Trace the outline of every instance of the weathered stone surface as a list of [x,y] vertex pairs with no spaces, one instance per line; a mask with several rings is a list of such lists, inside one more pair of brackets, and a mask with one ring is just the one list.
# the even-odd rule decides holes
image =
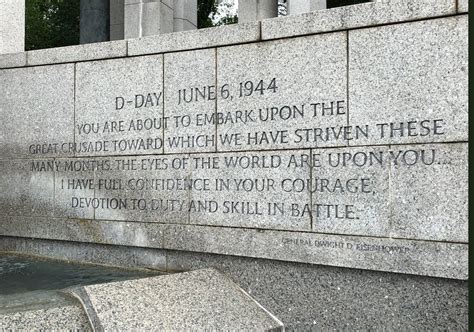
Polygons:
[[189,155],[165,155],[161,156],[131,157],[110,158],[111,170],[102,169],[98,170],[95,175],[96,190],[95,197],[99,202],[95,212],[95,219],[141,221],[167,223],[171,222],[178,223],[187,223],[189,219],[189,194],[191,167],[191,159]]
[[469,0],[457,0],[458,12],[461,13],[468,12],[469,8]]
[[255,1],[253,0],[240,0],[238,4],[238,16],[239,24],[247,22],[257,21],[261,21],[263,19],[270,18],[278,16],[278,1],[268,0]]
[[2,216],[53,216],[54,202],[54,171],[50,169],[45,169],[41,171],[31,170],[38,165],[52,163],[52,160],[23,160],[0,160],[0,210]]
[[388,147],[380,147],[324,149],[313,149],[312,153],[314,162],[312,170],[312,202],[313,230],[324,233],[360,235],[387,236],[390,228],[389,187],[389,172],[391,160]]
[[147,37],[138,39],[132,39],[128,41],[128,55],[136,55],[158,53],[201,48],[221,46],[256,41],[260,39],[260,27],[259,22],[250,22],[243,24],[236,24],[197,30],[180,32]]
[[112,60],[82,63],[77,64],[76,73],[76,99],[75,140],[80,150],[76,153],[81,156],[147,154],[163,153],[163,125],[166,124],[163,118],[163,59],[161,55],[138,58],[127,58]]
[[318,10],[323,10],[327,8],[327,1],[325,0],[291,0],[287,2],[287,11],[288,15],[296,15]]
[[336,235],[265,230],[247,229],[184,225],[167,225],[168,229],[165,233],[165,249],[191,251],[272,259],[287,261],[393,272],[432,276],[466,280],[468,276],[468,246],[464,244],[369,237],[342,236]]
[[408,21],[420,19],[454,14],[456,9],[454,0],[442,0],[434,2],[430,0],[390,0],[388,1],[377,1],[316,11],[304,14],[264,20],[262,22],[262,39],[266,40],[294,36],[303,35],[375,25]]
[[123,41],[117,41],[96,43],[54,48],[36,50],[27,52],[27,57],[28,65],[32,65],[49,64],[82,61],[100,59],[112,58],[126,56],[126,42],[122,40]]
[[0,53],[11,53],[24,51],[25,43],[25,2],[14,0],[0,0]]
[[88,321],[87,317],[81,307],[72,305],[59,307],[33,310],[29,311],[4,314],[0,314],[0,327],[4,330],[58,330],[69,330],[92,331]]
[[152,0],[148,0],[146,1],[125,1],[124,18],[124,33],[125,39],[136,38],[144,36],[149,36],[173,32],[173,3],[168,1]]
[[399,162],[392,166],[390,195],[392,200],[392,232],[391,236],[418,239],[459,242],[468,242],[468,143],[458,143],[456,144],[416,145],[410,146],[393,146],[392,149],[396,155],[400,154]]
[[0,250],[4,251],[24,253],[58,259],[86,263],[90,263],[110,265],[125,268],[143,268],[166,271],[166,251],[152,248],[135,247],[115,245],[78,242],[50,240],[4,236],[0,236]]
[[215,330],[283,330],[283,324],[256,302],[237,285],[225,276],[212,269],[196,271],[165,276],[104,284],[85,286],[84,289],[101,326],[105,330],[194,330],[198,329]]
[[173,3],[173,18],[174,32],[182,31],[191,30],[197,29],[197,12],[198,8],[197,4],[197,0],[174,0]]
[[230,92],[224,93],[219,92],[217,110],[223,119],[218,124],[218,151],[292,148],[297,147],[336,146],[347,145],[346,140],[350,138],[343,128],[347,126],[346,83],[347,70],[346,49],[346,33],[341,33],[330,34],[275,41],[259,44],[251,44],[222,48],[217,50],[218,72],[218,89]]
[[215,118],[216,100],[216,49],[206,49],[186,52],[164,54],[165,73],[164,94],[165,106],[164,115],[170,119],[164,135],[164,152],[214,152],[216,148],[216,128],[215,123],[208,123],[207,119]]
[[255,152],[195,155],[191,155],[193,162],[192,179],[202,179],[204,190],[191,190],[191,201],[194,205],[190,212],[190,223],[197,224],[216,225],[238,227],[250,227],[280,229],[290,229],[309,230],[311,226],[310,212],[303,208],[310,203],[310,193],[307,188],[310,177],[310,156],[309,151],[287,151],[278,153],[272,152]]
[[285,330],[295,331],[360,330],[466,330],[468,318],[468,292],[467,281],[453,280],[395,273],[391,273],[332,267],[252,258],[179,251],[168,251],[168,266],[170,270],[184,271],[211,267],[226,274],[266,308],[280,319],[285,324]]
[[[468,318],[468,289],[467,281],[345,268],[233,256],[180,251],[150,249],[133,247],[101,245],[72,242],[0,237],[0,249],[71,260],[122,266],[155,268],[159,267],[166,270],[165,253],[167,258],[168,272],[185,271],[207,268],[214,268],[228,276],[264,307],[277,316],[284,324],[287,330],[371,329],[376,330],[390,329],[399,330],[466,330]],[[160,259],[164,265],[158,266]]]
[[[349,31],[349,95],[350,105],[349,124],[353,126],[369,126],[370,133],[368,138],[362,136],[351,144],[416,143],[424,142],[465,141],[468,137],[467,123],[468,109],[468,56],[467,17],[460,16],[434,20]],[[398,129],[403,126],[403,132]]]
[[57,65],[29,68],[6,69],[0,71],[0,86],[5,87],[0,90],[0,115],[2,120],[0,124],[0,159],[13,158],[40,158],[73,155],[68,151],[62,150],[61,143],[73,141],[74,102],[74,65]]
[[158,248],[162,247],[163,241],[163,226],[158,224],[131,222],[122,222],[103,220],[73,219],[34,217],[0,217],[0,234],[6,236],[13,236],[67,241],[84,242],[103,244],[125,245],[129,246]]
[[0,54],[0,68],[1,68],[21,67],[26,65],[26,52],[21,52],[17,53]]
[[91,198],[95,198],[95,181],[94,176],[95,172],[101,165],[97,160],[77,158],[65,159],[59,158],[54,161],[55,168],[54,185],[55,196],[54,203],[54,216],[59,217],[76,218],[93,219],[95,215],[95,211],[91,204],[88,205],[80,199],[84,197]]

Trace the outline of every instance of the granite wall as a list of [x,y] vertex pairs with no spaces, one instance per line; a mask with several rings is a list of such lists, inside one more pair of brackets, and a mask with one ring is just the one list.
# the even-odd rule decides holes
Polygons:
[[287,262],[318,273],[328,266],[399,273],[357,272],[342,268],[343,274],[378,275],[386,283],[393,278],[424,280],[426,285],[442,281],[464,293],[468,276],[467,152],[468,128],[468,1],[391,0],[375,2],[256,22],[127,40],[0,55],[0,224],[2,239],[34,238],[59,243],[88,243],[92,245],[110,245],[169,253],[226,255],[278,261],[285,270]]

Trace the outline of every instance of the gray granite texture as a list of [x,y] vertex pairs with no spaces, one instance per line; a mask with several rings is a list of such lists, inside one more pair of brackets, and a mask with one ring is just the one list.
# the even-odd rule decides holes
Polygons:
[[72,305],[66,306],[20,312],[5,314],[0,314],[0,329],[7,331],[17,331],[22,330],[27,331],[42,331],[47,330],[51,331],[56,330],[92,331],[88,321],[88,319],[81,307]]
[[468,12],[469,8],[469,0],[457,0],[458,11],[459,13],[463,13]]
[[93,219],[95,215],[95,211],[93,207],[89,206],[81,206],[80,201],[83,197],[94,198],[95,190],[95,181],[94,177],[96,169],[99,167],[95,160],[89,159],[76,158],[66,159],[59,158],[54,160],[55,164],[54,183],[55,198],[54,205],[54,216],[59,217]]
[[[223,120],[219,122],[217,127],[218,141],[218,151],[279,149],[346,145],[350,135],[344,135],[343,127],[347,126],[347,85],[346,32],[335,33],[221,48],[217,49],[217,77],[218,87],[228,85],[229,96],[224,95],[218,98],[217,112],[222,114]],[[326,128],[335,127],[336,136],[330,129],[328,135]]]
[[0,29],[1,33],[0,38],[0,53],[11,53],[23,51],[25,46],[25,2],[13,0],[2,0],[0,3]]
[[163,153],[163,128],[166,124],[162,117],[163,113],[163,57],[160,55],[137,58],[126,58],[111,60],[78,63],[76,69],[76,106],[75,129],[75,140],[80,150],[76,153],[81,156],[116,155]]
[[314,163],[312,169],[312,201],[313,230],[322,233],[381,236],[388,236],[391,226],[390,195],[390,170],[389,149],[387,145],[378,147],[372,147],[317,149],[312,150]]
[[423,275],[466,280],[468,276],[468,244],[425,241],[419,241],[385,238],[302,233],[283,231],[232,228],[186,225],[168,225],[165,234],[165,249],[200,252],[270,259],[373,270]]
[[288,330],[466,330],[468,317],[468,286],[466,281],[461,281],[438,278],[352,269],[281,261],[200,253],[102,245],[58,241],[36,240],[27,240],[18,238],[0,237],[0,250],[14,251],[85,262],[106,263],[118,266],[157,268],[171,272],[192,270],[206,268],[215,268],[229,277],[264,307],[277,316]]
[[293,15],[277,18],[264,20],[261,22],[262,26],[262,39],[264,40],[311,34],[384,24],[415,20],[448,15],[455,14],[456,8],[455,0],[441,0],[437,1],[427,0],[381,0],[367,3],[315,11],[299,15]]
[[164,136],[164,153],[183,152],[216,152],[216,124],[207,120],[215,117],[216,95],[216,49],[205,49],[193,51],[164,54],[164,95],[165,105],[164,114],[171,119]]
[[[95,175],[96,188],[95,193],[95,198],[101,200],[95,211],[95,219],[138,221],[165,223],[187,223],[189,219],[188,209],[190,192],[188,188],[191,171],[191,159],[188,155],[182,154],[180,155],[169,155],[137,157],[121,157],[115,158],[111,165],[117,164],[116,160],[120,160],[120,169],[113,169],[109,171],[102,169],[97,171]],[[106,186],[106,183],[116,183],[115,187]],[[120,183],[121,189],[113,189],[119,187],[116,178]],[[90,199],[90,196],[83,199]]]
[[369,138],[361,137],[349,144],[388,144],[452,141],[466,141],[468,137],[467,123],[468,107],[468,43],[467,32],[468,24],[467,15],[349,31],[349,98],[350,102],[349,123],[354,126],[368,125],[370,130]]
[[31,170],[32,164],[52,163],[52,159],[48,160],[29,160],[15,159],[13,160],[0,160],[0,204],[1,218],[8,216],[40,216],[51,217],[54,212],[54,170],[34,171]]
[[468,146],[466,142],[456,144],[440,144],[404,146],[392,146],[392,150],[398,155],[402,150],[399,164],[392,165],[390,182],[391,209],[392,216],[391,220],[392,228],[390,236],[417,239],[457,242],[468,242]]
[[101,264],[126,268],[148,268],[162,271],[166,271],[166,252],[163,250],[139,247],[132,247],[116,245],[110,245],[80,242],[45,240],[40,239],[0,236],[0,251],[11,252],[16,252],[75,262],[90,263]]
[[132,39],[128,41],[128,55],[136,55],[158,53],[212,47],[250,42],[258,41],[260,38],[260,27],[259,22],[248,22],[250,23],[238,24],[196,30],[179,32],[146,37],[137,39]]
[[467,330],[468,310],[468,291],[467,282],[444,279],[352,269],[250,258],[214,255],[177,251],[168,251],[168,269],[173,270],[188,270],[211,267],[223,272],[238,284],[262,305],[284,322],[286,330],[306,331],[311,330],[410,330],[416,331],[443,330]]
[[86,242],[100,244],[110,244],[124,246],[130,246],[152,248],[161,248],[163,245],[164,225],[158,224],[134,222],[122,222],[103,220],[73,219],[60,218],[24,217],[10,217],[0,216],[0,234],[6,236],[14,236],[28,238],[46,239],[79,242]]
[[0,159],[15,158],[38,158],[53,157],[70,154],[66,151],[61,151],[61,142],[73,142],[74,104],[74,64],[26,68],[0,70],[0,115],[2,120],[0,124]]
[[[275,151],[259,152],[248,152],[192,155],[197,162],[193,166],[199,166],[192,169],[192,179],[206,179],[208,183],[207,190],[194,190],[190,192],[191,200],[195,205],[190,211],[190,223],[217,226],[244,227],[274,229],[311,230],[311,217],[309,212],[303,213],[302,206],[310,203],[310,192],[301,187],[301,182],[306,183],[310,178],[310,166],[300,163],[304,158],[309,159],[309,151],[282,151],[275,154]],[[200,202],[208,202],[205,208],[200,208]],[[295,181],[299,181],[294,190],[292,185]],[[295,204],[301,207],[294,210]],[[204,168],[202,160],[206,161]]]
[[26,52],[20,52],[18,53],[14,53],[0,54],[0,68],[21,67],[26,65]]
[[27,61],[28,65],[36,65],[71,62],[102,59],[120,57],[126,56],[126,43],[125,39],[120,41],[106,42],[78,45],[64,47],[36,50],[27,52]]
[[283,326],[281,322],[256,302],[237,285],[225,276],[213,269],[205,269],[171,275],[104,284],[92,285],[84,287],[99,323],[105,331],[122,330],[245,330],[251,329],[262,330],[282,330]]

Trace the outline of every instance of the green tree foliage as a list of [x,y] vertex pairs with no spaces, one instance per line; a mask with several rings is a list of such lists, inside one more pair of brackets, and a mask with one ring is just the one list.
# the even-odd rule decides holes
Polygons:
[[25,46],[26,50],[31,50],[80,44],[79,43],[79,36],[80,0],[26,0],[26,17]]
[[212,21],[210,18],[211,13],[215,13],[217,9],[216,5],[215,0],[198,0],[197,22],[198,28],[199,29],[201,28],[205,28],[214,26]]

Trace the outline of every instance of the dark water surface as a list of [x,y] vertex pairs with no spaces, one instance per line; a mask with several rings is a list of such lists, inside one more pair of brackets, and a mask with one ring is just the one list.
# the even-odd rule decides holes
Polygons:
[[0,253],[0,313],[25,310],[54,306],[70,301],[63,295],[56,290],[76,286],[109,282],[155,276],[160,274],[154,271],[138,270],[129,270],[97,265],[87,265],[47,259],[30,256],[18,255],[7,253]]

